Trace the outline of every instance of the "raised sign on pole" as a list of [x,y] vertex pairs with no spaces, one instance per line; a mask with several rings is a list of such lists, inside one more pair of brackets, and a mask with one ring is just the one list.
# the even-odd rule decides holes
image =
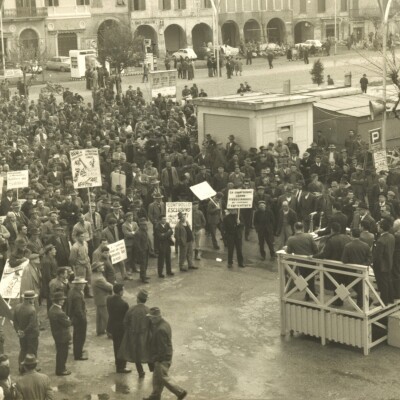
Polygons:
[[73,179],[73,184],[75,189],[97,187],[102,185],[102,181],[101,177],[99,157],[98,153],[98,149],[94,148],[95,149],[90,149],[74,150],[70,151],[72,175]]
[[198,200],[203,200],[207,199],[216,195],[216,194],[215,190],[211,187],[207,181],[205,181],[190,187],[191,191],[200,199]]
[[118,263],[127,259],[127,254],[124,240],[120,240],[120,241],[110,244],[107,245],[110,251],[111,261],[112,259],[112,264],[114,264]]
[[369,130],[369,146],[370,150],[378,150],[382,149],[382,141],[381,128],[374,128],[376,129]]
[[178,213],[181,212],[186,215],[187,220],[190,225],[192,226],[192,203],[190,202],[166,202],[166,217],[172,229],[175,227],[178,221]]
[[4,268],[2,278],[0,282],[0,294],[3,298],[8,299],[15,299],[20,297],[21,279],[23,270],[28,264],[30,260],[27,260],[19,265],[19,266],[15,268],[10,268],[9,264],[8,260],[7,260]]
[[21,170],[19,171],[13,171],[7,172],[7,189],[13,189],[24,188],[29,186],[29,171],[27,170]]
[[230,189],[228,193],[228,197],[227,208],[230,209],[244,209],[253,207],[253,203],[254,189]]
[[374,163],[377,174],[381,171],[389,171],[387,160],[387,154],[386,150],[377,150],[373,152],[374,158]]

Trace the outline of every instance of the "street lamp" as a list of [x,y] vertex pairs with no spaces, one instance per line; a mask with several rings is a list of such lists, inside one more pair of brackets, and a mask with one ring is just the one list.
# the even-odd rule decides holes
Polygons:
[[388,0],[386,7],[384,9],[384,4],[382,5],[380,0],[378,2],[382,15],[382,25],[383,35],[382,52],[383,54],[382,59],[383,81],[383,90],[382,97],[383,103],[385,107],[383,114],[382,123],[382,148],[386,150],[386,121],[387,117],[386,112],[386,89],[387,67],[386,63],[387,47],[387,29],[389,13],[392,2],[392,0]]
[[213,16],[213,20],[215,20],[214,25],[216,32],[213,32],[213,42],[215,43],[214,48],[216,48],[216,52],[217,72],[217,79],[219,83],[220,71],[220,67],[219,56],[220,58],[219,49],[219,13],[214,0],[210,0],[211,6],[212,4]]
[[334,47],[334,55],[338,54],[337,53],[337,0],[335,0],[334,5],[335,8],[334,13],[334,34],[335,38]]

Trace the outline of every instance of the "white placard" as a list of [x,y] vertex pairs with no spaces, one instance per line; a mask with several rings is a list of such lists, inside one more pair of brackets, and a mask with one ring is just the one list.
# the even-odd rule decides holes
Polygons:
[[387,160],[387,155],[386,150],[377,150],[373,152],[374,156],[374,163],[377,174],[381,171],[389,171]]
[[97,148],[92,149],[74,150],[70,151],[71,165],[74,189],[97,187],[102,185],[99,157]]
[[165,70],[161,71],[151,71],[149,75],[150,75],[150,81],[151,93],[152,97],[157,97],[159,92],[163,96],[169,96],[176,97],[177,89],[176,85],[177,79],[177,70]]
[[9,261],[7,260],[4,268],[2,278],[0,282],[0,294],[3,298],[8,299],[20,298],[21,281],[22,273],[24,268],[29,264],[29,260],[25,261],[16,268],[11,268],[9,265]]
[[227,209],[244,209],[253,207],[253,203],[254,189],[230,189],[228,193]]
[[190,187],[191,191],[197,196],[199,200],[203,200],[207,199],[216,195],[216,194],[215,190],[211,187],[207,181],[198,184]]
[[115,264],[119,262],[123,261],[127,259],[127,254],[124,240],[120,240],[120,241],[110,244],[107,245],[110,251],[111,261],[112,259],[112,264]]
[[29,171],[27,170],[22,170],[20,171],[13,171],[7,172],[7,190],[12,189],[24,188],[29,186]]
[[113,192],[117,192],[116,187],[118,185],[120,185],[122,188],[122,193],[125,194],[126,194],[126,175],[118,172],[112,172],[111,175],[111,189]]
[[192,228],[192,203],[190,202],[166,202],[166,218],[172,229],[174,229],[178,221],[178,213],[181,212],[186,215],[188,223],[189,223]]

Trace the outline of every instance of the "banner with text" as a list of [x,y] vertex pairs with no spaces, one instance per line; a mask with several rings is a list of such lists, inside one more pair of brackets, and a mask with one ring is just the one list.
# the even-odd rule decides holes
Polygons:
[[110,251],[111,261],[112,259],[112,264],[114,264],[118,263],[127,259],[127,254],[124,240],[120,240],[120,241],[110,244],[107,245]]
[[165,70],[161,71],[150,71],[150,77],[151,97],[157,97],[160,92],[162,96],[171,96],[176,98],[177,88],[176,89],[177,81],[177,70]]
[[387,155],[386,150],[377,150],[373,152],[374,158],[374,163],[377,174],[381,171],[389,171],[387,159]]
[[205,181],[190,187],[191,191],[197,196],[199,200],[203,200],[207,199],[216,195],[216,194],[215,190],[211,187],[207,181]]
[[30,260],[27,260],[15,268],[11,268],[7,259],[3,272],[2,277],[0,284],[0,294],[3,298],[8,299],[15,299],[20,297],[21,279],[23,270],[28,264]]
[[12,189],[24,188],[29,186],[29,171],[27,170],[22,170],[20,171],[13,171],[7,172],[7,190]]
[[187,221],[190,225],[192,228],[192,203],[190,202],[166,202],[166,217],[172,229],[175,227],[178,221],[178,213],[181,212],[186,215]]
[[228,193],[228,197],[227,208],[230,209],[244,209],[253,207],[253,203],[254,189],[230,189]]
[[74,150],[70,151],[72,175],[73,179],[73,184],[75,189],[88,188],[101,186],[102,182],[100,168],[98,149],[94,148],[95,149],[90,149]]

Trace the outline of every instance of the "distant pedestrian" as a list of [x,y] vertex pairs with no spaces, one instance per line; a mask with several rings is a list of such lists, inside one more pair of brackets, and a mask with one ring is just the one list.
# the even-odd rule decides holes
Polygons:
[[247,49],[246,56],[246,65],[252,65],[252,51],[249,47],[249,49]]
[[194,64],[193,60],[189,60],[188,63],[187,71],[188,75],[188,80],[193,80],[194,78]]
[[305,64],[309,64],[309,52],[308,48],[304,48],[303,55],[304,62]]
[[168,322],[162,318],[160,309],[157,307],[152,307],[148,315],[153,327],[150,345],[150,351],[151,357],[155,364],[154,366],[153,381],[153,390],[151,395],[142,400],[157,400],[161,398],[162,391],[165,387],[175,395],[178,400],[183,400],[187,395],[187,391],[177,385],[168,375],[171,364],[173,352],[171,337],[171,328]]
[[235,71],[236,77],[239,73],[239,76],[242,76],[243,64],[240,57],[237,57],[235,63]]
[[288,48],[286,55],[287,56],[287,60],[289,61],[293,61],[293,52],[291,48]]
[[367,93],[367,89],[369,82],[367,78],[366,74],[363,74],[363,76],[360,80],[360,83],[361,89],[363,93]]
[[334,82],[330,75],[327,75],[327,85],[334,85]]
[[142,83],[146,82],[145,81],[145,79],[147,83],[148,81],[148,77],[150,69],[150,64],[146,64],[146,62],[143,67],[143,72]]
[[267,56],[269,67],[269,69],[273,69],[273,62],[274,56],[272,52],[269,52]]

